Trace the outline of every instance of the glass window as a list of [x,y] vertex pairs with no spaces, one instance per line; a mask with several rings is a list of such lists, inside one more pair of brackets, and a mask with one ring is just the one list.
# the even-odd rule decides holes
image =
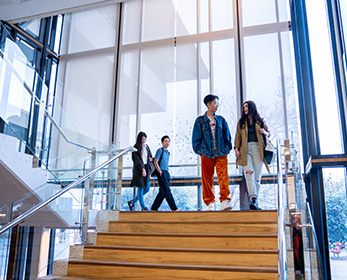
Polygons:
[[245,80],[246,96],[245,100],[252,100],[256,103],[258,111],[265,120],[271,132],[271,137],[279,137],[283,140],[285,136],[285,128],[283,94],[281,81],[280,60],[278,38],[278,34],[265,34],[267,35],[252,36],[244,38],[245,62],[244,60],[245,74]]
[[[129,145],[129,134],[133,145],[137,130],[144,130],[148,136],[147,141],[153,152],[161,146],[160,137],[167,133],[172,139],[170,149],[172,153],[171,164],[196,163],[198,158],[192,151],[191,144],[192,127],[196,117],[206,111],[206,107],[203,103],[203,97],[212,92],[220,96],[220,106],[218,111],[228,122],[232,138],[234,137],[239,116],[241,82],[239,76],[244,77],[243,86],[247,91],[247,98],[252,98],[260,105],[260,111],[268,121],[274,136],[285,137],[285,116],[290,109],[290,130],[298,131],[297,101],[295,97],[292,63],[292,53],[288,30],[282,33],[274,33],[273,28],[279,29],[274,25],[262,27],[261,31],[252,28],[252,36],[245,37],[240,49],[234,37],[235,13],[236,1],[220,0],[216,1],[200,0],[185,1],[181,0],[173,1],[143,0],[142,11],[143,15],[142,34],[142,42],[129,46],[124,43],[122,49],[122,56],[129,53],[130,48],[141,53],[139,73],[134,74],[130,83],[129,77],[122,77],[124,70],[121,71],[121,83],[129,80],[129,87],[120,86],[119,97],[122,102],[133,102],[125,108],[119,108],[119,118],[123,117],[121,110],[131,111],[131,121],[121,125],[126,133],[118,133],[121,147]],[[252,24],[276,23],[276,8],[278,3],[280,17],[285,18],[287,5],[284,0],[264,1],[261,7],[266,15],[256,19]],[[172,168],[173,176],[197,175],[197,169]],[[123,26],[123,32],[134,32],[134,38],[137,38],[138,26],[136,22],[133,26]],[[236,174],[235,164],[230,164],[229,173]],[[229,157],[229,163],[236,163],[233,151]],[[173,42],[176,35],[185,37],[177,39],[176,46]],[[128,62],[134,70],[138,65]],[[208,32],[225,30],[229,28],[228,32]],[[239,57],[240,53],[244,56],[244,61]],[[240,69],[244,69],[244,73],[239,73]],[[126,67],[124,60],[121,67]],[[196,32],[198,23],[199,33]],[[211,17],[211,31],[209,21]],[[226,37],[220,39],[221,34]],[[286,96],[288,90],[290,96]]]
[[62,32],[63,16],[59,15],[57,19],[57,21],[55,37],[53,51],[58,54],[59,54],[60,50],[60,45]]
[[175,6],[173,0],[143,0],[144,14],[143,12],[142,40],[145,41],[155,40],[174,37],[175,35],[175,30],[174,26],[175,20]]
[[[121,147],[126,147],[134,145],[136,140],[136,121],[137,111],[138,75],[139,55],[138,51],[129,52],[123,53],[121,57],[120,80],[118,104],[118,123],[117,121],[118,128],[117,130],[118,140],[121,144]],[[127,166],[132,165],[131,158],[127,157],[124,165]]]
[[217,1],[212,1],[210,2],[211,8],[211,31],[215,31],[233,28],[233,17],[234,19],[233,10],[233,2],[235,1],[225,0],[219,0]]
[[[145,131],[148,137],[147,142],[153,153],[161,146],[160,138],[164,135],[169,135],[172,144],[169,149],[172,153],[173,143],[173,124],[175,116],[174,111],[174,102],[175,98],[174,85],[174,51],[173,47],[165,47],[163,48],[159,48],[144,50],[142,51],[141,70],[140,108],[140,130]],[[173,157],[171,156],[170,159],[172,163]]]
[[117,15],[118,5],[110,5],[99,8],[83,11],[72,14],[71,18],[70,27],[68,23],[69,29],[69,45],[68,52],[71,53],[104,48],[115,46],[116,37]]
[[[201,96],[203,97],[210,93],[210,42],[200,43],[200,47],[199,68],[199,76],[200,74],[199,81],[200,79]],[[202,109],[205,110],[205,108]]]
[[208,32],[209,30],[209,0],[199,0],[199,15],[198,13],[199,19],[199,33],[201,33]]
[[345,247],[347,238],[347,204],[345,203],[347,198],[346,181],[346,168],[323,168],[324,188],[326,213],[329,247],[330,262],[332,279],[343,279],[345,276],[345,268],[347,264]]
[[[242,5],[241,9],[242,11],[242,25],[243,27],[256,25],[267,24],[276,22],[276,0],[245,0],[241,1]],[[284,1],[279,1],[282,2]]]
[[135,1],[128,1],[123,3],[123,31],[122,44],[127,44],[138,43],[140,40],[141,12],[142,2],[141,0],[137,0]]
[[[234,39],[230,39],[226,40],[213,41],[213,68],[214,94],[218,95],[220,104],[217,113],[225,118],[228,124],[230,132],[233,137],[236,131],[237,117],[237,103],[236,99],[237,93],[236,89],[235,66]],[[229,162],[235,162],[234,152],[232,151],[229,155]],[[234,164],[233,166],[229,166],[229,172],[232,170],[231,174],[236,173]],[[206,106],[203,104],[204,111],[206,111]]]
[[68,128],[65,129],[77,143],[83,144],[89,147],[98,147],[100,142],[107,145],[109,141],[110,134],[110,126],[111,108],[113,92],[112,86],[113,82],[113,74],[114,56],[88,56],[88,58],[83,58],[71,60],[66,64],[64,102],[63,107],[67,115],[75,125],[79,133],[75,135],[76,131],[72,131]]
[[177,36],[182,36],[192,34],[196,34],[197,32],[197,1],[195,0],[189,0],[191,1],[183,0],[177,0],[177,15],[176,20]]
[[343,152],[342,143],[337,95],[331,49],[331,42],[328,27],[327,14],[325,8],[325,1],[321,0],[307,0],[306,5],[309,33],[311,55],[314,83],[314,88],[316,100],[316,106],[318,121],[318,126],[321,154],[338,154]]
[[34,19],[36,20],[32,20],[20,23],[17,25],[25,31],[32,35],[34,37],[39,37],[40,31],[41,19]]
[[[345,48],[347,45],[346,45],[347,43],[347,2],[343,1],[338,1],[340,8],[343,30],[343,34],[344,38]],[[345,58],[346,60],[346,56],[345,54]]]

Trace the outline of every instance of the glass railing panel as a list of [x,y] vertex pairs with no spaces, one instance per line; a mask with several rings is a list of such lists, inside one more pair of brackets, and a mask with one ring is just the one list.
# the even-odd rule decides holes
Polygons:
[[8,260],[9,250],[10,244],[11,230],[9,230],[3,234],[0,235],[0,279],[6,279],[7,268],[8,264]]
[[[47,218],[49,214],[52,218],[57,218],[59,223],[61,219],[61,228],[78,228],[82,222],[82,214],[83,206],[87,204],[89,210],[95,210],[116,209],[117,205],[117,195],[118,163],[117,159],[97,172],[90,178],[90,182],[86,181],[66,192],[58,198],[53,201],[39,211],[37,214]],[[12,220],[25,213],[33,207],[50,198],[60,192],[64,191],[68,184],[74,182],[73,178],[78,174],[77,179],[91,171],[89,168],[82,164],[78,168],[70,170],[58,176],[59,182],[52,181],[39,187],[28,193],[24,196],[14,201],[11,208]],[[93,169],[112,158],[118,151],[109,153],[106,158],[104,154],[100,154],[95,157],[95,165]],[[88,203],[85,200],[85,194],[89,197]],[[88,187],[89,193],[85,193],[86,187]],[[87,168],[83,170],[83,166]]]
[[8,205],[5,205],[0,208],[0,225],[2,225],[6,224],[9,220],[10,209]]
[[[295,196],[295,205],[292,205],[287,218],[286,223],[291,224],[290,233],[291,242],[290,249],[288,252],[288,259],[291,259],[291,268],[295,275],[296,279],[323,279],[322,272],[322,260],[318,246],[318,242],[312,217],[307,199],[306,192],[301,169],[299,154],[293,144],[293,138],[287,147],[290,152],[286,158],[287,181],[293,182],[288,184],[288,189],[293,185]],[[290,189],[286,191],[290,194]],[[293,202],[293,198],[291,198],[291,202]]]
[[[64,228],[64,227],[68,228],[75,227],[81,223],[81,211],[83,203],[83,196],[84,190],[83,185],[67,192],[39,211],[38,214],[42,218],[50,216],[50,220]],[[39,187],[38,190],[35,190],[12,202],[11,215],[12,220],[23,214],[41,202],[51,197],[62,190],[62,186],[57,184],[51,184],[47,183]],[[49,227],[50,222],[47,221],[45,226]],[[32,223],[36,223],[36,218]]]
[[[180,165],[170,165],[171,185],[171,189],[177,197],[176,205],[183,211],[189,211],[206,210],[207,206],[203,203],[201,191],[198,191],[198,187],[201,186],[200,164],[184,164]],[[270,167],[271,174],[269,174],[267,170],[263,177],[263,181],[260,189],[259,198],[259,204],[262,209],[267,210],[273,210],[277,209],[277,177],[275,168],[276,162]],[[229,163],[228,170],[234,170],[234,172],[228,172],[230,178],[229,182],[231,202],[230,203],[234,210],[240,210],[240,183],[242,179],[242,169],[238,170],[237,171],[235,163]],[[128,211],[129,209],[127,201],[131,200],[136,193],[133,187],[130,187],[130,183],[132,176],[132,162],[126,161],[127,166],[123,166],[122,177],[123,182],[122,195],[121,210]],[[147,208],[151,206],[158,192],[159,188],[156,177],[151,177],[151,185],[150,190],[144,197],[144,201]],[[216,184],[214,190],[216,201],[216,209],[219,209],[219,186]],[[161,210],[166,211],[170,209],[164,201],[160,209]],[[137,201],[135,208],[137,210],[141,209]],[[189,185],[189,181],[193,180],[195,184]],[[185,168],[189,169],[185,173],[181,170]],[[197,205],[199,200],[201,201],[201,205]],[[216,183],[219,179],[215,176]],[[180,183],[175,183],[177,179]]]

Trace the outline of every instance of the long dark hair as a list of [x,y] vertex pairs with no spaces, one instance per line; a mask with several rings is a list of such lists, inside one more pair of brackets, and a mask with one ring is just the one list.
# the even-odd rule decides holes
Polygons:
[[140,131],[137,136],[137,138],[136,142],[134,146],[137,150],[137,153],[140,157],[142,153],[142,137],[145,136],[143,137],[147,138],[147,136],[145,132]]
[[[250,100],[249,101],[245,101],[242,106],[242,112],[240,122],[240,126],[242,129],[245,125],[246,120],[248,125],[249,125],[249,117],[250,115],[253,122],[254,123],[258,122],[259,123],[261,128],[264,127],[264,122],[257,110],[256,103]],[[247,103],[248,105],[248,114],[246,115],[244,111],[244,104]]]

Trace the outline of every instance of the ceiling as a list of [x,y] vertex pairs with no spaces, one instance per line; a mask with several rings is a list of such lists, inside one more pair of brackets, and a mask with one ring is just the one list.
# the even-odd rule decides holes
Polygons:
[[42,18],[54,15],[67,13],[74,12],[80,10],[102,6],[115,3],[124,2],[124,0],[56,0],[0,0],[0,20],[4,20],[11,23],[15,23],[22,22],[38,18]]

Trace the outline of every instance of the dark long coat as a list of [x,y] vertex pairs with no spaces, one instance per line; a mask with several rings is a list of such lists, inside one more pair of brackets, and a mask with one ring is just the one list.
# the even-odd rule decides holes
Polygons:
[[[146,172],[147,176],[145,177],[142,176],[142,171],[145,166],[143,162],[142,157],[137,154],[137,152],[132,152],[133,168],[132,180],[130,186],[134,186],[144,188],[146,187],[146,183],[150,180],[149,172],[148,171],[148,163],[146,166]],[[149,162],[149,158],[153,159],[152,154],[150,149],[147,144],[146,146],[147,152],[147,162]]]

